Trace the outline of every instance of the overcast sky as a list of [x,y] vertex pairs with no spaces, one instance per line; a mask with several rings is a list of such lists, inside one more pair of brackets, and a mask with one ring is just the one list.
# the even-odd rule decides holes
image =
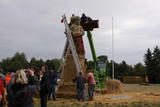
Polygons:
[[[62,15],[65,14],[69,18],[72,13],[81,16],[82,13],[86,13],[86,15],[91,17],[94,19],[100,19],[100,28],[93,31],[93,37],[97,55],[107,55],[111,60],[112,38],[111,32],[112,24],[112,17],[114,17],[115,44],[115,61],[120,62],[123,60],[130,64],[135,64],[139,62],[143,62],[143,58],[144,54],[148,48],[152,48],[160,44],[160,0],[0,0],[0,60],[4,58],[13,56],[17,52],[23,52],[27,55],[28,59],[33,57],[45,59],[60,58],[63,50],[65,40],[64,29],[64,24],[60,23]],[[86,53],[86,57],[89,59],[92,59],[88,41],[85,34],[84,38]]]

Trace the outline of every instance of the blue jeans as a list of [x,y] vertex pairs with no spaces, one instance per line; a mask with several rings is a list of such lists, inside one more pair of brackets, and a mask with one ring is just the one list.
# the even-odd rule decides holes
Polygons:
[[94,85],[90,85],[88,86],[88,90],[89,100],[93,100],[94,94],[95,85],[93,84]]
[[81,100],[84,101],[84,89],[77,89],[77,98],[80,102]]
[[55,91],[56,86],[55,85],[51,85],[50,87],[49,100],[53,100],[51,99],[56,100],[56,89]]

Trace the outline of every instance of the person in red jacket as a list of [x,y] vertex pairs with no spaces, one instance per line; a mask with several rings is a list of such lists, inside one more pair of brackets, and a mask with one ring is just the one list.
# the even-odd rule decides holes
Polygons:
[[0,107],[3,107],[4,102],[5,90],[6,84],[5,80],[5,76],[0,72]]
[[87,79],[88,84],[88,88],[89,100],[93,100],[94,95],[94,91],[96,83],[95,78],[94,80],[94,76],[92,72],[93,72],[93,70],[89,70],[87,76],[86,81]]

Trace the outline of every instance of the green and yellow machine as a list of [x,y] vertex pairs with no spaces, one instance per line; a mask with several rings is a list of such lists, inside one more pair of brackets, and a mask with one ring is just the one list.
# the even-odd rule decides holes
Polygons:
[[93,39],[92,40],[92,35],[91,31],[87,31],[87,35],[89,42],[90,46],[93,59],[94,63],[94,72],[93,72],[95,79],[97,83],[97,88],[105,88],[105,80],[107,80],[108,74],[107,63],[97,58],[94,46]]
[[91,30],[92,32],[94,28],[99,28],[98,21],[99,20],[93,20],[90,18],[85,16],[86,20],[80,24],[84,27],[83,28],[87,33],[87,35],[91,51],[94,63],[94,74],[93,72],[96,81],[97,83],[97,88],[105,88],[105,81],[107,80],[108,76],[107,62],[105,62],[97,58],[95,49],[94,45]]

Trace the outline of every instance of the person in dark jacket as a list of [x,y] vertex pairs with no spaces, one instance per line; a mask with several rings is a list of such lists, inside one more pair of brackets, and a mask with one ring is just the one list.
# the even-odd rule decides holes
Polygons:
[[56,100],[56,86],[58,85],[57,81],[58,77],[58,72],[56,71],[51,70],[50,75],[50,87],[49,100],[53,100],[51,99]]
[[76,82],[77,93],[77,97],[78,101],[82,101],[80,100],[84,101],[84,96],[85,86],[86,80],[83,75],[82,72],[79,72],[79,75],[74,78],[73,80],[74,84]]
[[42,67],[40,72],[41,72],[42,75],[40,79],[40,91],[41,103],[41,107],[47,107],[47,102],[48,98],[47,98],[49,94],[50,90],[50,81],[49,77],[50,79],[49,74],[50,76],[49,71],[48,73],[45,69],[45,67]]
[[[12,79],[10,84],[8,84],[7,89],[7,93],[8,93],[7,97],[8,103],[8,107],[34,107],[33,101],[33,97],[36,91],[36,85],[37,81],[34,77],[34,75],[33,71],[27,71],[30,72],[31,77],[30,78],[30,80],[27,78],[27,76],[25,72],[25,70],[20,70],[16,72]],[[31,80],[31,81],[36,81],[31,83],[33,84],[29,84],[29,81]]]

